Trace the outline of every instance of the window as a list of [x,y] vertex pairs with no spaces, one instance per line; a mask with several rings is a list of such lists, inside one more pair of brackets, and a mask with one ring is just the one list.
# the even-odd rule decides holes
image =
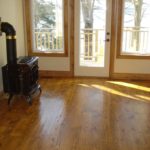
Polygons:
[[144,0],[121,0],[121,5],[120,14],[123,14],[120,16],[119,25],[119,34],[118,39],[121,39],[121,43],[119,44],[118,51],[118,56],[141,56],[145,57],[150,56],[150,21],[149,17],[150,13],[150,1]]
[[29,55],[46,56],[67,56],[68,50],[68,11],[67,7],[68,1],[69,0],[26,0],[25,3],[25,11],[27,27],[27,37],[28,41],[27,41],[29,53]]

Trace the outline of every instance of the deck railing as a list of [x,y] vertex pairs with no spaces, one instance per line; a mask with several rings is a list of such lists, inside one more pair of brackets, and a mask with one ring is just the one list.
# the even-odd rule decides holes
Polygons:
[[[93,61],[97,61],[103,57],[104,56],[105,42],[104,43],[105,35],[105,30],[103,29],[81,29],[80,34],[80,55],[81,59]],[[138,29],[132,28],[124,28],[123,35],[123,39],[122,48],[123,52],[129,52],[144,53],[148,52],[150,48],[149,44],[150,38],[150,29],[148,28],[142,28]],[[49,29],[35,29],[35,35],[34,33],[35,41],[35,46],[37,50],[44,51],[52,51],[50,52],[57,51],[62,51],[63,49],[63,39],[62,32],[59,32],[52,28],[53,29],[47,28]],[[136,38],[134,38],[138,35],[139,37],[138,41],[139,40],[138,50],[134,47],[138,47],[136,45]]]
[[149,52],[150,54],[150,49],[149,51],[150,46],[149,41],[150,43],[150,28],[138,27],[126,27],[125,29],[124,27],[123,36],[122,51],[128,53],[130,53],[145,54]]
[[34,35],[35,43],[35,47],[37,50],[44,51],[49,52],[47,51],[53,52],[58,51],[56,52],[61,51],[59,52],[63,51],[63,39],[62,32],[60,32],[53,28],[43,28],[41,29],[35,29]]
[[80,59],[84,61],[84,60],[89,61],[97,61],[102,57],[104,56],[104,48],[105,44],[104,42],[105,34],[104,29],[81,29],[80,36]]

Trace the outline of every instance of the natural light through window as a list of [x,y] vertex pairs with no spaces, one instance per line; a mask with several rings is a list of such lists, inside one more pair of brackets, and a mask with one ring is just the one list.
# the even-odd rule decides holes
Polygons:
[[80,66],[97,67],[104,67],[104,63],[105,47],[105,41],[104,43],[105,36],[106,16],[106,0],[80,0]]
[[33,51],[39,52],[50,53],[63,53],[64,51],[64,33],[63,8],[63,0],[32,0],[32,19],[33,35],[32,35],[34,40],[33,45]]
[[124,5],[123,28],[122,33],[123,31],[122,40],[122,54],[129,54],[146,55],[150,55],[150,15],[150,0],[124,0]]
[[144,90],[142,91],[150,92],[150,87],[147,87],[135,84],[126,82],[116,81],[107,81],[108,83],[112,83],[113,84],[127,87],[139,90]]
[[106,92],[110,93],[114,95],[117,95],[122,97],[122,101],[123,99],[123,97],[128,98],[127,100],[131,99],[129,100],[147,101],[150,101],[150,97],[147,96],[142,94],[133,94],[132,92],[128,93],[130,92],[127,93],[123,91],[121,91],[117,89],[108,87],[109,86],[100,85],[96,84],[92,84],[91,87],[93,87]]

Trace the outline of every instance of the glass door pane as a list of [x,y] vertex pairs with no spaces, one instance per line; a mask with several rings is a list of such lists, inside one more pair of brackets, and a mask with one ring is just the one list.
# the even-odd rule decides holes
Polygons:
[[81,76],[100,77],[109,77],[110,55],[110,44],[109,40],[111,37],[111,16],[112,4],[112,0],[75,0],[75,8],[79,8],[80,9],[76,11],[75,20],[75,66],[74,64],[75,70],[75,76]]
[[105,43],[104,38],[105,40],[106,20],[106,0],[80,0],[80,51],[79,58],[80,56],[79,62],[80,60],[80,66],[95,67],[104,67],[104,63],[105,47]]

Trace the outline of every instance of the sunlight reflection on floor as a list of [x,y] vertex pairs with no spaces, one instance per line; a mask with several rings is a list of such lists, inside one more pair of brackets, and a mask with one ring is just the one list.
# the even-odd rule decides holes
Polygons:
[[110,83],[123,86],[135,89],[142,90],[148,92],[150,92],[150,88],[148,87],[146,87],[139,85],[131,83],[124,82],[116,81],[108,81],[106,82]]
[[128,98],[134,99],[137,100],[141,100],[131,95],[118,91],[111,88],[109,88],[105,86],[100,85],[92,84],[92,87],[105,91],[110,93],[113,94],[121,96]]

